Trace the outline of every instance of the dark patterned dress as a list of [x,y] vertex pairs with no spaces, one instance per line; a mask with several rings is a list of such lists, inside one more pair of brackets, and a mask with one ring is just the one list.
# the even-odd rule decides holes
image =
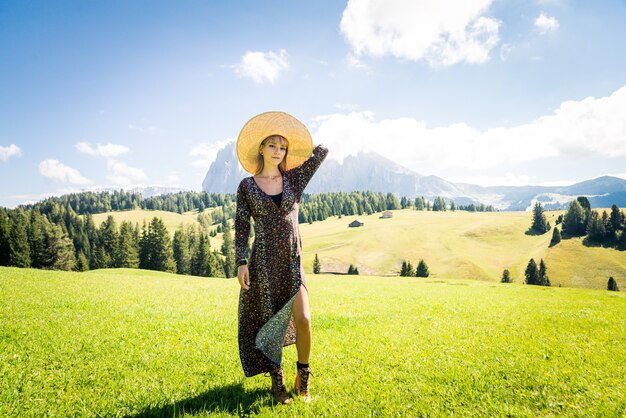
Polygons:
[[300,166],[283,174],[283,195],[280,207],[258,186],[252,177],[247,177],[240,182],[237,193],[237,205],[235,221],[235,251],[237,260],[247,258],[247,252],[250,229],[250,216],[254,219],[255,237],[250,256],[249,264],[250,290],[241,289],[239,301],[239,321],[238,336],[240,356],[244,372],[247,377],[274,370],[281,365],[283,346],[295,344],[295,326],[291,312],[293,303],[301,285],[306,286],[301,260],[302,247],[298,224],[298,213],[299,203],[304,189],[329,152],[325,147],[319,145],[313,150],[313,155]]

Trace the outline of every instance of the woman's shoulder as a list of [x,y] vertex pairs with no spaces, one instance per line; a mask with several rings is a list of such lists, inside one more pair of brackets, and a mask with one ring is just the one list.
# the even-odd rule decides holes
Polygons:
[[253,178],[254,177],[250,176],[242,179],[239,184],[238,188],[244,188],[249,187]]

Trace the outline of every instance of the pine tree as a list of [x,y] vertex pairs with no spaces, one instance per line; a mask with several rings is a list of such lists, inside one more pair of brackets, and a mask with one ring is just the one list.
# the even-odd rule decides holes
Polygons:
[[609,238],[612,238],[612,232],[610,235],[609,231],[611,231],[611,224],[609,218],[609,217],[606,211],[603,211],[601,219],[602,227],[603,225],[603,230],[602,239],[603,241]]
[[501,279],[501,283],[512,283],[512,279],[511,279],[509,270],[507,269],[506,268],[503,272]]
[[425,203],[423,195],[422,197],[419,197],[415,198],[415,202],[414,207],[415,205],[415,210],[419,210],[420,211],[424,210],[425,206]]
[[9,218],[7,214],[3,208],[0,208],[0,266],[8,266],[10,262],[9,231]]
[[578,196],[576,200],[580,204],[584,211],[586,211],[590,212],[591,210],[591,206],[589,201],[587,197],[582,196]]
[[428,267],[422,258],[420,260],[416,269],[415,276],[418,277],[429,277],[429,271]]
[[73,270],[76,262],[74,254],[74,247],[72,242],[59,225],[52,225],[50,231],[50,238],[48,248],[47,250],[51,261],[51,268],[55,270],[62,270],[68,271]]
[[550,286],[551,284],[549,278],[547,274],[547,268],[543,259],[541,259],[540,262],[538,273],[538,284],[542,286]]
[[209,277],[212,276],[211,254],[209,241],[205,234],[202,231],[199,235],[198,241],[193,254],[191,262],[191,274],[195,276]]
[[613,277],[611,276],[608,281],[607,288],[607,290],[612,291],[619,291],[619,289],[617,283]]
[[118,237],[118,242],[115,248],[116,253],[114,254],[113,266],[123,268],[138,268],[139,264],[139,251],[134,236],[133,228],[131,222],[122,222]]
[[104,268],[115,267],[114,263],[114,259],[119,250],[117,248],[119,239],[118,232],[115,220],[112,215],[108,215],[105,221],[101,225],[98,232],[98,247],[106,254],[100,261],[100,268]]
[[536,202],[533,211],[533,217],[532,222],[531,229],[538,233],[542,234],[548,231],[548,227],[546,218],[544,213],[543,208],[540,203],[541,202]]
[[26,215],[22,209],[19,209],[11,214],[11,224],[9,232],[9,265],[17,267],[30,267],[31,264],[30,249],[28,241],[28,226],[29,222]]
[[153,270],[169,272],[175,272],[176,268],[173,257],[171,239],[163,221],[160,218],[154,217],[149,226],[149,241],[151,245],[150,251],[151,269]]
[[357,268],[352,264],[350,264],[347,275],[358,275],[359,273]]
[[447,210],[447,206],[445,201],[442,197],[438,196],[434,198],[434,200],[432,208],[433,211],[445,211]]
[[85,221],[85,225],[84,230],[87,237],[89,243],[88,247],[83,247],[82,249],[85,255],[90,262],[90,269],[93,265],[93,259],[95,250],[97,243],[97,230],[91,214],[87,214]]
[[411,277],[415,276],[415,270],[410,261],[407,261],[407,274],[405,274],[409,277]]
[[400,276],[402,277],[406,277],[407,275],[407,261],[403,259],[400,272]]
[[611,207],[610,222],[610,229],[611,230],[607,231],[612,239],[616,238],[617,233],[622,229],[622,215],[617,205],[613,204]]
[[182,225],[175,232],[173,240],[173,254],[177,269],[177,274],[187,275],[190,274],[191,262],[191,258],[189,240],[188,234],[185,231]]
[[560,231],[558,227],[555,227],[553,230],[553,235],[550,243],[550,247],[554,246],[561,242],[561,235]]
[[592,241],[600,243],[604,240],[606,233],[604,222],[600,219],[597,211],[593,210],[590,214],[586,231],[588,235],[588,239]]
[[76,263],[74,269],[75,271],[79,271],[80,272],[89,270],[89,263],[83,251],[79,251],[78,256],[76,259]]
[[148,233],[148,227],[144,219],[141,231],[141,236],[139,242],[139,269],[151,269],[152,262],[151,258],[151,248],[150,237]]
[[36,268],[48,267],[49,263],[47,259],[46,246],[44,233],[45,229],[44,225],[43,218],[39,212],[33,209],[30,216],[30,221],[28,233],[31,261],[31,267]]
[[400,203],[396,195],[390,192],[386,194],[386,209],[389,210],[396,210],[400,208]]
[[226,220],[222,223],[223,237],[223,242],[221,248],[221,253],[224,258],[224,264],[223,266],[224,272],[227,278],[235,277],[236,273],[235,256],[234,247],[234,243],[232,235],[230,226]]
[[531,285],[538,285],[539,283],[539,273],[537,265],[535,261],[531,258],[526,268],[525,273],[525,283]]
[[320,274],[321,269],[321,265],[318,256],[318,255],[316,252],[313,262],[313,273],[316,274]]
[[567,211],[564,216],[563,223],[562,232],[568,236],[581,236],[586,234],[587,216],[585,211],[578,200],[573,200],[570,204]]

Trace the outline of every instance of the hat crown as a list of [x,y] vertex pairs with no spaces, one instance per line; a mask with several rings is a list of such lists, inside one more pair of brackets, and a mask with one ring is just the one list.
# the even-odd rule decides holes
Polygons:
[[254,174],[258,163],[259,148],[262,141],[271,135],[279,135],[285,138],[289,144],[285,164],[287,170],[297,167],[310,157],[313,147],[310,133],[304,124],[294,117],[285,112],[271,111],[259,114],[250,119],[243,127],[237,139],[237,154],[242,167],[247,171]]

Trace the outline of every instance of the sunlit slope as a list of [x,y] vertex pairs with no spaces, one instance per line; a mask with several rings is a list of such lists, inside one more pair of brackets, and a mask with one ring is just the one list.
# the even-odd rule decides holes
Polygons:
[[[525,212],[472,213],[463,211],[451,212],[437,212],[402,210],[393,211],[392,219],[381,219],[379,214],[357,217],[330,218],[322,222],[300,225],[303,245],[303,262],[306,273],[312,273],[312,262],[316,252],[320,258],[323,272],[347,272],[349,264],[356,264],[361,274],[386,275],[397,275],[403,260],[410,260],[415,267],[420,259],[426,260],[433,278],[463,278],[496,281],[500,279],[503,270],[508,268],[515,282],[523,282],[524,271],[530,258],[545,260],[552,285],[605,289],[609,276],[613,276],[622,290],[626,288],[626,252],[605,248],[584,246],[580,238],[564,240],[554,248],[549,248],[552,231],[542,235],[526,235],[532,214]],[[197,224],[197,212],[188,212],[182,215],[164,211],[134,210],[93,215],[97,226],[110,214],[120,223],[125,220],[141,224],[156,216],[162,218],[172,235],[179,224]],[[212,248],[220,249],[223,238],[219,235],[210,239]],[[549,223],[554,226],[557,217],[562,211],[546,212]],[[349,229],[348,224],[358,218],[365,222],[363,227]]]
[[[356,265],[361,274],[397,274],[403,260],[410,260],[415,267],[420,259],[425,259],[430,269],[431,277],[480,279],[494,281],[499,280],[504,269],[509,269],[514,282],[523,282],[524,271],[530,258],[534,258],[537,262],[542,258],[547,262],[549,278],[553,285],[584,287],[604,289],[609,276],[614,276],[620,286],[626,287],[626,252],[603,248],[591,248],[583,246],[580,239],[565,240],[553,248],[549,248],[552,231],[540,236],[525,234],[531,222],[531,214],[524,212],[475,213],[463,212],[435,212],[403,210],[394,212],[392,219],[381,219],[380,214],[358,217],[364,222],[364,226],[350,229],[347,225],[357,217],[332,218],[325,221],[300,226],[303,239],[303,263],[307,272],[312,272],[312,262],[316,252],[322,264],[322,272],[346,272],[350,263]],[[554,225],[559,212],[546,212],[549,222]]]

